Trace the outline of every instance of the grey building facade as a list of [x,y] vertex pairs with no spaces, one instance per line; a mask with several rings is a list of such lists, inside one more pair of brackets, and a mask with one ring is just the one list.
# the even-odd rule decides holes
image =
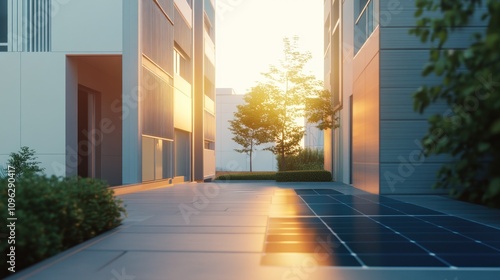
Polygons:
[[[389,194],[413,194],[436,193],[431,187],[436,179],[436,173],[440,166],[451,159],[443,156],[426,158],[421,157],[422,148],[420,141],[428,129],[427,118],[433,114],[446,114],[450,112],[446,106],[434,105],[422,115],[414,112],[412,94],[422,85],[440,83],[441,78],[434,76],[425,77],[421,75],[424,65],[428,59],[431,43],[423,44],[418,37],[409,34],[409,30],[416,26],[415,10],[415,0],[356,0],[352,1],[336,0],[326,0],[325,6],[325,87],[333,93],[332,106],[337,109],[337,116],[340,120],[340,128],[325,132],[325,168],[332,171],[336,180],[351,184],[355,187],[372,193]],[[453,49],[469,45],[472,41],[472,34],[485,29],[478,12],[471,23],[451,35],[445,47]]]

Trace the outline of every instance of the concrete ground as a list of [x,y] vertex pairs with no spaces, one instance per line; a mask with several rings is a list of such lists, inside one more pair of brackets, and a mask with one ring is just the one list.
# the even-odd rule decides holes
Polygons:
[[[339,250],[345,243],[334,246],[330,243],[315,241],[324,234],[340,238],[334,227],[326,226],[325,219],[319,219],[312,207],[302,201],[292,189],[334,189],[346,195],[361,196],[376,202],[385,200],[339,183],[311,183],[242,182],[238,183],[191,183],[119,196],[127,207],[128,216],[121,226],[14,275],[8,279],[92,279],[115,280],[163,279],[182,280],[226,280],[307,279],[402,279],[406,280],[419,279],[461,280],[468,279],[500,279],[500,267],[496,261],[500,255],[500,251],[493,247],[500,241],[489,236],[492,245],[485,249],[498,250],[489,255],[494,259],[491,265],[449,266],[445,260],[434,266],[421,265],[416,257],[410,265],[392,267],[381,265],[368,265],[366,260],[378,263],[385,261],[356,255],[354,247],[349,248],[349,252]],[[493,232],[500,228],[500,211],[452,200],[443,196],[389,196],[392,205],[407,205],[399,202],[407,202],[471,221],[478,222],[478,226],[487,225]],[[346,212],[340,215],[329,215],[330,219],[345,219],[365,218],[371,222],[380,215],[352,215]],[[369,232],[370,227],[362,227],[363,232],[352,233],[368,237],[379,234]],[[461,251],[463,255],[472,261],[480,255],[467,254]],[[408,257],[403,250],[403,254],[389,255],[395,259]],[[391,214],[387,217],[414,219],[412,215],[405,217]],[[373,242],[359,245],[381,245]],[[330,250],[323,250],[324,246],[329,246]],[[272,238],[280,238],[276,243]],[[342,207],[350,206],[346,202]]]

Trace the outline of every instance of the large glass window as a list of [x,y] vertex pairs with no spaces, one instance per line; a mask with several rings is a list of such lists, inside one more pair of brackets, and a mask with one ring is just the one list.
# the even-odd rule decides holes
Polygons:
[[8,17],[7,4],[7,0],[0,0],[0,51],[7,51],[8,31]]
[[355,15],[355,20],[354,43],[356,52],[362,47],[375,28],[374,7],[375,0],[356,0],[355,3],[355,7],[354,11]]

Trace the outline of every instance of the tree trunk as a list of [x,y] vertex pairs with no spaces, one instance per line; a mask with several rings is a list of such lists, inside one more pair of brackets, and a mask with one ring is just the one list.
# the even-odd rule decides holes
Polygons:
[[250,157],[250,172],[252,172],[252,161],[253,147],[253,143],[251,143],[251,144],[250,148],[251,147],[249,155]]
[[281,170],[279,171],[286,171],[285,153],[284,142],[284,130],[282,130],[281,148]]

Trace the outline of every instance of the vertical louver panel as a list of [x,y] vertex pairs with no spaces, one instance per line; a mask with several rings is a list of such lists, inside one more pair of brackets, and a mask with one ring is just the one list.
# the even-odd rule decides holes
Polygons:
[[173,107],[173,88],[171,84],[150,71],[145,67],[143,67],[142,72],[141,86],[140,98],[143,134],[155,137],[167,139],[173,139],[174,135],[174,129],[173,116],[174,112]]
[[20,0],[18,1],[12,1],[8,11],[10,24],[9,28],[8,41],[9,51],[20,52],[49,52],[51,49],[51,0]]
[[173,19],[174,17],[174,0],[154,0],[159,3],[157,4],[160,6],[170,19]]
[[211,141],[215,142],[216,128],[216,123],[215,116],[210,113],[206,111],[204,113],[204,132],[205,140]]
[[51,11],[50,6],[50,0],[26,0],[27,4],[25,8],[25,17],[26,21],[24,23],[25,27],[23,29],[25,32],[24,36],[25,42],[25,47],[24,51],[31,52],[46,52],[50,51],[50,15]]
[[192,51],[192,40],[193,42],[192,29],[188,25],[184,19],[181,13],[175,8],[174,18],[175,36],[175,41],[178,46],[182,49],[184,55],[190,58]]
[[173,75],[173,56],[174,34],[173,25],[165,15],[155,1],[151,0],[143,0],[142,29],[142,52],[151,60],[166,72],[171,75]]

